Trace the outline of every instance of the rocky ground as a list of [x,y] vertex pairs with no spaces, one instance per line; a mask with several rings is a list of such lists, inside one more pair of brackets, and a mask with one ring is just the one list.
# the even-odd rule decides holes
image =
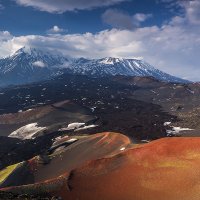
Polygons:
[[[97,119],[98,128],[91,132],[108,131],[116,131],[124,133],[135,139],[156,139],[165,136],[165,128],[162,124],[166,121],[175,121],[177,117],[170,114],[163,110],[161,106],[150,102],[134,99],[134,92],[141,89],[139,85],[126,85],[119,82],[113,81],[108,78],[96,79],[90,79],[84,76],[61,76],[61,77],[51,81],[33,85],[21,87],[15,87],[1,91],[0,108],[2,114],[25,111],[32,109],[39,106],[40,108],[40,114],[42,113],[41,109],[46,110],[50,108],[41,108],[45,105],[51,105],[54,103],[67,100],[72,102],[75,106],[69,105],[64,108],[70,110],[66,114],[67,117],[75,114],[73,113],[84,113],[80,110],[85,110],[86,115],[90,115]],[[21,122],[23,118],[25,118],[25,122],[17,127],[21,126],[26,123],[36,121],[42,126],[48,126],[43,122],[46,121],[52,124],[53,120],[48,121],[44,116],[39,117],[35,119],[31,119],[35,111],[30,112],[22,117],[22,114],[18,113],[20,121],[14,123],[10,115],[4,116],[0,116],[1,135],[7,135],[9,132],[7,124],[14,126],[13,131],[16,127],[16,124]],[[53,114],[46,115],[49,119]],[[80,117],[76,116],[77,120],[81,121]],[[62,110],[63,113],[68,110]],[[66,120],[67,123],[70,120]]]
[[3,200],[14,200],[12,199],[21,200],[62,200],[62,198],[60,197],[51,197],[48,195],[43,195],[37,196],[24,194],[18,195],[20,194],[16,194],[5,192],[0,192],[0,199]]
[[[20,163],[17,167],[10,166],[0,172],[9,173],[4,179],[3,183],[6,187],[0,189],[3,191],[12,193],[0,193],[0,197],[11,199],[23,198],[28,199],[56,199],[73,200],[77,199],[86,200],[94,199],[101,200],[119,200],[123,199],[130,200],[156,200],[187,200],[189,199],[198,200],[200,195],[199,188],[198,179],[200,172],[199,168],[200,160],[200,149],[199,151],[200,138],[166,138],[160,139],[144,144],[134,144],[127,136],[117,133],[106,132],[87,136],[81,136],[75,141],[68,145],[66,143],[72,141],[70,137],[59,137],[54,143],[54,148],[45,155],[34,157],[26,162]],[[35,177],[27,183],[27,175]],[[16,183],[16,179],[22,180],[21,184]],[[2,184],[2,176],[1,181],[0,188]]]
[[[200,84],[177,84],[160,82],[150,77],[134,77],[130,78],[119,76],[112,78],[89,78],[85,76],[73,76],[63,75],[53,80],[18,87],[12,86],[0,90],[0,169],[2,170],[6,167],[39,156],[44,159],[50,155],[58,148],[63,148],[63,143],[59,144],[56,148],[52,147],[58,138],[68,136],[72,141],[81,139],[97,133],[109,131],[121,133],[127,136],[135,144],[147,143],[153,140],[165,137],[174,136],[199,136],[200,127],[199,124],[200,109],[199,105],[200,99]],[[12,198],[11,194],[0,193],[0,199]],[[37,199],[44,197],[34,197],[26,196],[15,196],[14,198]],[[64,148],[72,143],[64,143]],[[61,163],[62,157],[60,160],[54,163]],[[50,199],[53,197],[45,197],[44,198]],[[6,137],[10,135],[11,133],[12,137]],[[49,162],[47,158],[46,162]]]

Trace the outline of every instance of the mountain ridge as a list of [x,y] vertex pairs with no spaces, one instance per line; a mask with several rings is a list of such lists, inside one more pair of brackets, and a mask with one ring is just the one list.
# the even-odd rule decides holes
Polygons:
[[111,57],[107,57],[98,59],[74,58],[67,57],[60,54],[54,52],[54,53],[38,49],[26,47],[23,47],[8,57],[0,59],[0,86],[23,84],[41,81],[46,80],[64,73],[81,75],[85,75],[94,77],[117,76],[115,75],[132,76],[144,77],[146,76],[153,77],[161,81],[168,82],[186,83],[190,81],[188,81],[168,74],[157,69],[146,62],[142,60],[138,59],[128,59]]

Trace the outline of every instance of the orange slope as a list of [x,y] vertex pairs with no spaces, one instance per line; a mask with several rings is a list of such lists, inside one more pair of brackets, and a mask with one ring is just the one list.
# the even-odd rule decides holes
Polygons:
[[89,163],[73,171],[73,175],[68,182],[70,186],[71,190],[61,191],[62,195],[68,200],[73,200],[77,199],[82,200],[149,200],[200,200],[200,138],[171,138],[169,139],[162,139],[125,152],[117,155],[111,158],[100,159]]
[[67,200],[152,200],[200,200],[200,138],[166,138],[126,150],[120,153],[110,155],[110,156],[89,161],[84,164],[80,167],[79,166],[57,178],[41,183],[37,184],[5,189],[6,190],[16,192],[25,192],[36,193],[44,191],[47,191],[52,194],[60,196]]

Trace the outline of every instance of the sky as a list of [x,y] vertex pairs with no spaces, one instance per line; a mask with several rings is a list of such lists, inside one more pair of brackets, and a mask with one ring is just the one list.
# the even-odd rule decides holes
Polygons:
[[0,58],[8,56],[24,46],[38,48],[61,53],[67,56],[74,57],[99,58],[108,57],[137,58],[143,59],[155,67],[168,73],[193,81],[200,81],[200,66],[199,62],[200,48],[200,0],[0,0]]

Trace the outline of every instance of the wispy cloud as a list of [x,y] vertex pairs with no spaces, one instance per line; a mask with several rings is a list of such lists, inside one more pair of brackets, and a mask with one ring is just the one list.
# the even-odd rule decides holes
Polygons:
[[188,21],[189,19],[189,22],[193,24],[200,25],[200,1],[198,0],[192,0],[194,1],[185,2],[183,5],[186,11],[186,17]]
[[[188,23],[196,24],[200,24],[200,1],[198,0],[157,0],[157,1],[165,4],[166,6],[167,7],[172,10],[176,10],[177,16],[180,16],[185,19],[186,22],[186,19]],[[178,7],[180,12],[181,11],[182,12],[177,13],[177,9]]]
[[101,7],[113,5],[126,1],[130,1],[128,0],[47,0],[15,0],[19,5],[26,6],[30,6],[41,11],[44,11],[52,13],[62,13],[66,11],[87,10],[92,9],[99,7]]
[[4,9],[4,7],[1,3],[0,6],[0,11]]

